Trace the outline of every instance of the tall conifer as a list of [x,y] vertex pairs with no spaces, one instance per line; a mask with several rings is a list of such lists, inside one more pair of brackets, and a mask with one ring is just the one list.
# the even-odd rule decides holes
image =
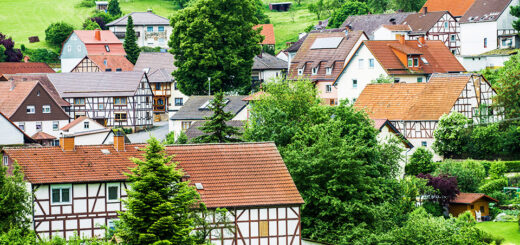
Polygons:
[[129,15],[128,18],[124,43],[124,49],[127,54],[127,59],[134,64],[135,64],[138,58],[140,51],[136,41],[136,36],[134,28],[132,16]]

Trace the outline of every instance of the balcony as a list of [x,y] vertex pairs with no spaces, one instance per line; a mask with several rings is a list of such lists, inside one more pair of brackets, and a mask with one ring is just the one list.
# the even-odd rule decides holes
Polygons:
[[518,31],[514,29],[500,29],[497,31],[497,35],[500,37],[501,36],[513,36],[518,34]]

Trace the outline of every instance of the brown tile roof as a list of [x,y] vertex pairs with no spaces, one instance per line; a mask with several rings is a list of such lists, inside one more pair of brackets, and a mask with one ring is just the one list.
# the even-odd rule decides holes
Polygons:
[[28,62],[29,63],[21,62],[0,62],[0,74],[9,74],[30,73],[55,73],[55,72],[51,67],[44,63]]
[[56,137],[48,134],[44,132],[40,131],[41,132],[38,132],[32,136],[31,137],[35,140],[51,140],[56,139]]
[[265,37],[262,43],[264,45],[275,45],[275,37],[273,24],[261,24],[253,27],[255,30],[260,27],[263,27],[260,34],[264,36]]
[[381,25],[385,28],[392,31],[411,31],[411,29],[410,25],[406,24],[400,24],[396,25]]
[[[442,41],[436,40],[426,40],[424,45],[419,45],[418,40],[409,40],[405,41],[405,45],[400,44],[398,40],[372,40],[368,41],[364,41],[364,45],[369,49],[376,59],[390,75],[396,74],[421,73],[428,74],[437,73],[460,72],[466,72],[464,68]],[[422,69],[418,71],[412,71],[401,62],[391,48],[396,45],[404,46],[410,49],[409,51],[414,50],[413,52],[420,52],[422,57],[428,61],[428,64],[424,64],[421,60]]]
[[257,100],[262,96],[266,94],[264,91],[259,91],[246,97],[241,100],[245,101],[252,101]]
[[459,204],[471,204],[482,198],[487,199],[488,202],[499,202],[499,201],[491,197],[481,193],[459,193],[455,199],[451,201],[450,202],[450,203]]
[[122,43],[115,35],[112,31],[108,30],[99,30],[100,32],[100,40],[96,40],[95,38],[95,34],[96,30],[74,30],[74,32],[78,37],[84,44],[121,44],[122,46]]
[[25,81],[30,81],[35,80],[39,81],[46,90],[59,106],[64,107],[70,106],[70,103],[61,98],[58,92],[54,86],[50,81],[47,76],[47,74],[43,74],[41,73],[39,74],[25,74],[7,75],[4,77],[9,78],[13,78],[15,82],[16,81],[20,82]]
[[434,74],[428,83],[413,83],[369,84],[365,88],[354,104],[356,108],[366,110],[371,118],[388,118],[388,120],[438,120],[442,115],[450,112],[461,93],[468,82],[472,74],[455,74],[451,75],[443,74]]
[[[179,168],[183,169],[189,177],[191,184],[202,183],[204,190],[198,190],[204,203],[211,208],[220,207],[259,206],[293,204],[302,204],[303,200],[300,195],[274,143],[238,143],[232,144],[171,145],[166,147],[167,153],[174,156],[173,160],[179,163]],[[63,152],[60,147],[24,148],[4,148],[4,153],[18,162],[23,169],[26,179],[33,184],[120,181],[128,179],[123,173],[129,173],[129,168],[136,167],[129,157],[143,158],[142,148],[146,145],[126,145],[126,151],[122,152],[115,151],[112,145],[82,146],[76,146],[74,152]],[[108,149],[110,154],[101,153],[101,149]]]
[[[79,117],[63,127],[59,130],[66,131],[70,129],[76,125],[80,123],[86,119],[90,119],[89,118],[85,116],[81,116]],[[94,123],[101,125],[94,120],[90,120]]]
[[423,7],[427,7],[428,11],[448,11],[454,16],[463,16],[475,1],[476,0],[427,0]]
[[436,23],[447,13],[450,13],[447,11],[441,11],[431,12],[429,11],[425,13],[424,12],[416,13],[408,15],[407,17],[402,24],[405,24],[410,26],[413,32],[426,32],[433,28]]
[[498,19],[505,10],[510,11],[507,7],[511,2],[513,0],[475,0],[473,4],[466,12],[462,17],[459,22],[462,23],[487,22],[493,21],[497,21]]
[[13,90],[10,90],[11,82],[7,81],[2,81],[4,82],[0,82],[0,111],[9,118],[16,112],[23,102],[35,87],[38,83],[38,81],[17,82],[17,81],[14,82],[15,86]]
[[[133,71],[134,65],[123,55],[88,55],[88,58],[96,64],[97,64],[101,71],[106,71],[106,69],[111,69],[114,73],[117,69],[121,69],[121,71]],[[105,67],[104,63],[104,59],[105,60],[107,61],[107,65]]]

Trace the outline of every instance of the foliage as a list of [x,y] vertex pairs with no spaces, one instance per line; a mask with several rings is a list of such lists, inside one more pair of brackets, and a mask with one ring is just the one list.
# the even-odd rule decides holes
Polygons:
[[499,201],[500,205],[501,204],[507,203],[505,202],[509,200],[509,198],[504,192],[500,191],[495,191],[489,194],[488,195],[493,198]]
[[393,0],[394,2],[394,8],[397,10],[401,10],[404,12],[414,12],[419,11],[426,1],[427,0]]
[[141,52],[160,52],[161,50],[161,48],[159,47],[153,47],[144,46],[140,47]]
[[500,73],[501,69],[497,69],[489,68],[490,67],[482,69],[477,73],[479,73],[493,86],[500,75]]
[[372,84],[376,84],[389,83],[393,83],[393,78],[389,76],[384,76],[382,73],[379,77],[374,80],[371,81]]
[[117,16],[113,16],[103,11],[97,11],[89,18],[93,21],[94,21],[99,24],[102,30],[108,30],[108,27],[105,25],[107,24],[118,18]]
[[36,235],[32,230],[17,228],[13,228],[9,230],[4,232],[0,232],[0,244],[3,245],[19,245],[36,244]]
[[490,180],[481,186],[480,185],[479,191],[484,193],[486,194],[490,194],[498,191],[502,191],[503,189],[503,187],[507,187],[508,186],[507,179],[505,178],[500,178],[498,179]]
[[427,185],[432,187],[438,191],[437,195],[433,196],[432,200],[437,202],[442,205],[446,205],[457,196],[460,192],[458,188],[457,181],[456,177],[454,177],[442,174],[438,176],[433,176],[429,174],[420,174],[416,177],[427,179],[428,181]]
[[125,39],[123,45],[124,49],[126,53],[126,58],[133,64],[135,64],[139,56],[140,50],[137,44],[137,39],[136,34],[134,29],[133,20],[132,16],[129,15],[127,21],[126,31],[125,35]]
[[216,143],[235,142],[240,140],[233,136],[240,136],[239,128],[228,125],[226,122],[232,120],[234,116],[232,112],[227,112],[223,109],[226,107],[226,103],[224,100],[224,96],[223,92],[218,92],[211,101],[208,107],[213,112],[211,116],[205,117],[206,122],[201,126],[199,128],[204,134],[193,139],[192,142],[197,143]]
[[145,150],[144,161],[133,157],[133,161],[138,166],[131,170],[131,174],[127,174],[131,183],[127,191],[128,195],[127,199],[123,201],[127,208],[126,212],[120,212],[120,225],[116,233],[128,244],[147,244],[157,242],[179,244],[194,244],[194,237],[191,233],[194,228],[194,217],[196,210],[192,208],[199,200],[199,196],[195,189],[189,186],[187,182],[180,179],[185,175],[182,171],[176,169],[177,163],[171,162],[172,156],[166,156],[164,148],[155,138],[151,138]]
[[405,167],[405,173],[408,175],[416,176],[420,173],[424,173],[424,174],[433,172],[435,169],[435,165],[433,162],[433,153],[432,153],[427,149],[423,147],[420,147],[413,153],[408,164]]
[[184,131],[181,131],[180,135],[179,136],[175,142],[175,144],[187,144],[188,142],[188,138]]
[[262,52],[264,52],[272,55],[275,56],[275,50],[273,46],[269,45],[262,45]]
[[13,41],[11,37],[7,38],[7,36],[1,33],[0,34],[0,47],[4,48],[0,48],[0,52],[3,51],[0,55],[0,61],[2,60],[8,62],[18,62],[24,57],[19,49],[14,49],[15,42]]
[[368,0],[368,6],[370,6],[374,14],[375,13],[383,13],[388,9],[389,5],[389,0]]
[[252,27],[259,21],[255,15],[256,10],[253,0],[201,0],[180,11],[170,20],[173,30],[169,44],[172,53],[175,57],[175,64],[178,69],[173,72],[178,84],[180,91],[187,95],[208,94],[210,85],[213,91],[236,92],[244,94],[250,90],[251,82],[251,70],[253,63],[253,57],[261,52],[260,42],[264,39],[259,30]]
[[25,55],[29,56],[31,62],[43,62],[48,64],[51,63],[60,63],[59,54],[51,50],[42,48],[38,48],[40,49],[27,49],[22,53]]
[[341,7],[341,8],[335,10],[332,14],[329,20],[328,27],[329,28],[336,28],[340,27],[342,23],[346,20],[348,16],[353,15],[362,15],[366,14],[371,11],[370,10],[366,3],[362,2],[354,1],[346,1]]
[[436,129],[435,128],[434,135],[435,141],[433,145],[435,152],[439,154],[444,156],[445,158],[449,158],[463,152],[466,146],[469,139],[468,139],[465,126],[470,123],[470,120],[466,118],[463,114],[456,112],[451,112],[453,113],[443,115],[440,119]]
[[[515,17],[520,17],[520,5],[516,5],[518,6],[511,6],[510,10],[510,14]],[[520,19],[519,21],[518,19],[513,21],[513,28],[518,31],[520,31]]]
[[486,177],[485,169],[480,162],[472,160],[460,161],[449,161],[449,160],[440,164],[435,171],[435,175],[443,174],[446,175],[456,177],[458,187],[461,192],[476,192],[483,181]]
[[400,181],[401,191],[401,204],[397,205],[404,209],[404,213],[408,213],[414,210],[417,202],[423,203],[422,207],[431,206],[428,204],[433,204],[441,209],[440,214],[442,216],[442,208],[438,203],[434,203],[427,200],[423,202],[422,198],[423,196],[432,195],[436,193],[433,187],[429,186],[427,180],[422,178],[418,178],[414,176],[406,176]]
[[504,67],[501,70],[500,75],[496,81],[494,85],[497,95],[493,98],[496,103],[496,106],[502,110],[503,109],[506,118],[516,118],[520,117],[520,54],[510,56],[510,59],[504,63]]
[[308,9],[311,13],[315,14],[318,20],[322,18],[320,17],[323,17],[324,12],[328,11],[330,8],[328,1],[324,0],[318,0],[315,2],[311,3],[308,5]]
[[8,173],[8,169],[5,165],[0,166],[0,218],[0,233],[8,232],[11,229],[19,229],[23,230],[18,232],[26,232],[29,228],[30,221],[29,217],[31,210],[31,195],[27,190],[26,184],[24,180],[24,176],[19,165],[15,163],[12,172],[12,174]]
[[74,27],[64,22],[57,22],[49,25],[47,29],[45,31],[45,36],[46,34],[45,40],[50,44],[56,46],[61,46],[62,44],[74,30]]
[[82,0],[78,5],[79,7],[83,7],[88,8],[94,7],[96,6],[95,1],[96,0]]
[[443,207],[436,202],[429,201],[425,201],[422,205],[426,212],[436,217],[444,216],[444,211]]
[[258,24],[268,24],[270,23],[270,19],[269,18],[264,12],[264,10],[262,0],[254,0],[254,4],[256,8],[255,16],[256,16],[258,20]]
[[179,9],[182,9],[190,5],[192,1],[190,0],[170,0],[175,4],[176,4]]
[[492,163],[490,168],[489,173],[491,179],[496,179],[504,177],[505,172],[506,174],[507,168],[504,162],[498,161]]
[[507,172],[520,172],[520,161],[507,161],[505,162],[504,162],[506,166],[507,170]]
[[118,17],[122,15],[122,12],[119,6],[119,4],[118,0],[109,0],[108,6],[107,8],[107,12],[111,15],[115,17]]
[[101,29],[100,25],[96,22],[91,19],[92,18],[87,18],[83,24],[83,26],[82,24],[83,30],[90,30]]
[[471,133],[470,140],[471,144],[468,145],[468,150],[471,154],[471,156],[480,159],[488,159],[493,156],[499,155],[503,149],[502,144],[504,137],[503,132],[499,130],[499,126],[498,123],[494,123],[486,125],[474,127]]
[[[195,231],[195,237],[196,244],[210,244],[205,241],[214,230],[218,230],[220,233],[220,229],[223,228],[224,232],[228,232],[232,233],[234,230],[234,226],[229,224],[230,222],[227,209],[223,208],[218,208],[215,210],[207,210],[203,203],[199,209],[204,211],[194,216],[196,227],[200,228]],[[208,222],[209,219],[212,222]]]
[[175,132],[173,131],[171,131],[166,135],[164,143],[167,145],[174,144],[175,144]]

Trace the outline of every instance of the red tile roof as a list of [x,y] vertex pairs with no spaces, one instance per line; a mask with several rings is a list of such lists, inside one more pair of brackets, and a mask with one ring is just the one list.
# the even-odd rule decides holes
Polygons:
[[481,193],[459,193],[455,199],[451,201],[450,202],[450,203],[461,204],[471,204],[477,201],[482,198],[487,199],[487,201],[492,202],[499,202],[499,201],[491,197]]
[[0,82],[0,111],[9,118],[16,112],[23,102],[35,87],[38,83],[38,81],[14,82],[15,87],[11,91],[11,82],[7,81],[2,81],[4,82]]
[[40,131],[41,132],[38,132],[32,136],[31,137],[35,140],[51,140],[56,139],[56,137],[48,134],[44,132]]
[[253,27],[255,30],[260,27],[263,27],[260,34],[264,36],[265,37],[262,43],[260,44],[267,45],[275,45],[275,37],[273,24],[261,24]]
[[[186,172],[192,185],[196,183],[201,183],[205,189],[198,190],[204,203],[210,208],[225,207],[295,204],[302,204],[303,201],[274,143],[238,143],[232,144],[173,145],[166,147],[167,154],[174,156],[174,161],[179,162],[178,166]],[[129,168],[136,167],[129,157],[142,158],[144,145],[128,144],[123,152],[116,152],[112,145],[83,146],[76,146],[74,152],[63,152],[60,147],[24,148],[4,148],[4,153],[19,163],[28,181],[34,184],[115,181],[122,181],[128,179],[123,173],[129,173]],[[110,154],[101,153],[101,149],[108,149]]]
[[263,91],[259,91],[246,97],[241,100],[246,101],[250,101],[259,100],[262,95],[263,97],[266,93]]
[[108,53],[106,50],[105,44],[86,44],[87,54],[90,55],[126,55],[126,53],[124,49],[123,44],[108,44],[109,48],[110,51]]
[[[101,71],[106,71],[106,69],[110,69],[114,72],[117,69],[121,69],[121,71],[133,71],[134,65],[123,55],[88,55],[88,58],[96,64],[97,64]],[[105,67],[104,62],[105,58],[107,62],[107,64]]]
[[[424,45],[420,45],[418,40],[407,40],[404,44],[400,44],[398,40],[371,40],[369,41],[364,41],[364,43],[374,56],[387,72],[389,75],[400,74],[423,73],[428,74],[437,73],[460,72],[466,72],[464,68],[442,41],[436,40],[426,40]],[[422,68],[418,71],[411,71],[399,59],[392,49],[392,47],[395,47],[400,45],[401,49],[411,53],[418,52],[422,54],[421,56],[427,60],[428,64],[425,64],[422,60],[420,61]]]
[[112,31],[108,30],[99,30],[100,32],[100,40],[96,40],[95,38],[95,34],[96,30],[74,30],[74,32],[78,37],[84,44],[122,44],[122,43],[115,35]]
[[51,67],[44,63],[28,62],[29,63],[21,62],[0,62],[0,74],[9,74],[30,73],[55,73],[55,72]]
[[395,25],[381,25],[385,28],[392,31],[411,31],[411,27],[408,25],[402,24],[399,24]]
[[466,12],[472,5],[475,1],[476,0],[427,0],[423,7],[427,7],[428,11],[448,11],[454,16],[463,16]]

